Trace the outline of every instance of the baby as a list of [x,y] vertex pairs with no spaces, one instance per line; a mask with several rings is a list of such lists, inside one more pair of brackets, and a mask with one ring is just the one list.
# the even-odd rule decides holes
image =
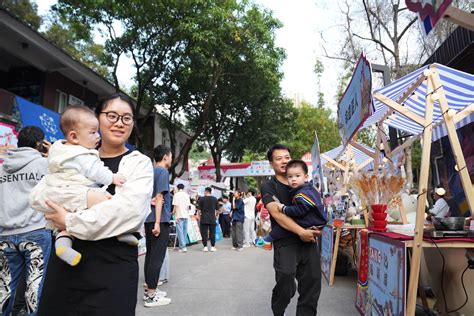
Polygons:
[[[61,116],[60,127],[66,139],[57,141],[50,148],[48,156],[48,173],[34,188],[30,194],[30,206],[36,210],[46,213],[51,211],[44,201],[49,200],[61,205],[70,212],[80,211],[91,207],[112,197],[106,190],[109,185],[113,184],[119,186],[123,185],[126,181],[124,176],[112,173],[101,161],[98,153],[95,149],[98,145],[100,138],[98,133],[99,123],[94,112],[85,106],[69,106]],[[65,231],[61,231],[56,236],[55,246],[57,256],[64,261],[72,266],[77,265],[81,259],[81,254],[72,248],[73,238]],[[116,237],[121,241],[134,245],[138,245],[138,240],[131,234],[126,234]]]
[[[308,168],[305,162],[301,160],[290,160],[286,167],[286,174],[289,184],[292,189],[290,192],[292,197],[292,201],[291,205],[285,206],[277,201],[278,205],[279,211],[284,213],[293,219],[298,224],[304,228],[320,227],[326,225],[327,219],[323,213],[324,207],[323,207],[320,195],[316,190],[311,183],[308,183]],[[257,247],[268,250],[272,249],[272,242],[275,236],[281,234],[283,229],[276,225],[269,235],[257,238],[255,243]]]

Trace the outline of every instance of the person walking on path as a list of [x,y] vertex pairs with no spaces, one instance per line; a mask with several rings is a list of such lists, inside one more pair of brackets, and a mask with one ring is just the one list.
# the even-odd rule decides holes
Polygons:
[[176,192],[173,198],[173,213],[175,217],[176,221],[176,227],[179,244],[179,252],[187,252],[187,247],[186,249],[187,241],[187,226],[189,218],[189,211],[191,204],[190,200],[190,196],[184,191],[184,185],[181,183],[177,185],[178,192]]
[[172,161],[172,155],[171,150],[168,146],[159,145],[154,150],[154,157],[155,161],[154,176],[153,195],[155,198],[155,204],[145,221],[146,247],[147,251],[145,257],[144,270],[146,286],[144,297],[144,307],[153,307],[171,304],[171,299],[165,297],[166,293],[157,289],[157,285],[159,281],[161,267],[162,267],[169,241],[171,213],[171,202],[168,167],[170,168]]
[[25,296],[25,302],[28,315],[37,315],[47,265],[51,249],[51,231],[45,229],[46,223],[43,214],[37,212],[29,206],[29,194],[33,188],[47,172],[47,161],[38,150],[43,147],[44,135],[43,131],[37,127],[29,126],[22,129],[18,136],[18,148],[9,150],[0,169],[0,189],[3,198],[0,214],[0,314],[9,315],[13,308],[16,292],[20,282],[26,283],[26,288],[17,292]]
[[286,165],[291,159],[290,150],[286,145],[276,144],[269,149],[267,157],[275,173],[274,177],[262,184],[261,189],[263,201],[271,216],[272,229],[278,228],[279,234],[274,235],[274,265],[276,283],[272,292],[271,307],[275,316],[282,316],[296,291],[295,279],[297,279],[299,296],[295,315],[316,315],[321,288],[321,273],[319,248],[315,241],[320,232],[316,229],[304,229],[293,220],[278,209],[278,202],[287,205],[291,203],[290,187],[286,175]]
[[233,246],[232,249],[239,251],[243,251],[243,225],[245,218],[244,203],[241,197],[242,193],[240,191],[236,191],[234,195],[232,214],[232,242]]
[[220,209],[219,219],[219,223],[221,227],[222,233],[224,238],[229,238],[231,233],[230,231],[231,229],[231,222],[230,213],[231,215],[232,206],[227,196],[223,196],[222,199],[222,205]]
[[244,242],[243,247],[249,247],[255,243],[256,236],[255,227],[255,213],[256,199],[254,195],[253,191],[249,190],[251,191],[247,192],[246,198],[243,199],[245,216],[243,227],[244,235]]
[[101,159],[112,172],[123,174],[128,180],[122,187],[109,186],[107,190],[113,197],[81,212],[71,213],[59,205],[49,202],[52,212],[44,215],[59,229],[66,230],[75,237],[74,248],[82,254],[81,264],[73,267],[58,258],[53,250],[49,262],[40,306],[39,315],[55,316],[72,315],[110,315],[127,316],[135,315],[139,277],[138,254],[137,247],[119,241],[116,237],[122,234],[135,232],[140,230],[146,217],[150,211],[150,203],[153,186],[153,167],[149,158],[137,151],[129,150],[126,145],[134,127],[136,116],[134,103],[129,97],[121,93],[116,93],[102,100],[96,108],[102,140],[98,151]]
[[200,228],[203,246],[202,252],[208,252],[209,250],[207,246],[208,238],[210,238],[211,242],[211,247],[210,251],[214,252],[218,250],[215,248],[216,238],[216,224],[217,212],[219,207],[217,198],[211,195],[212,189],[209,187],[205,187],[205,195],[199,199],[197,208],[200,220]]

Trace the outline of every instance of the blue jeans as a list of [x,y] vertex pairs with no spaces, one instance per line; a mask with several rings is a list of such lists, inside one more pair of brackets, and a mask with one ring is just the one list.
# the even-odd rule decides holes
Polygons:
[[24,273],[26,278],[26,284],[25,299],[27,315],[36,315],[39,305],[47,265],[51,250],[52,237],[51,231],[43,229],[15,235],[0,236],[0,265],[3,269],[0,269],[0,315],[9,316],[13,307],[16,289],[17,288],[22,274]]
[[176,227],[179,244],[179,248],[182,249],[186,247],[187,241],[187,227],[188,219],[186,218],[179,218],[179,220],[176,224]]

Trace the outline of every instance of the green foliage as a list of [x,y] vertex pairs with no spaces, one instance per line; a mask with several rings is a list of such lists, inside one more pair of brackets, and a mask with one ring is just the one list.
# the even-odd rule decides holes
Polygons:
[[28,0],[0,0],[0,7],[7,9],[10,13],[14,15],[32,27],[33,29],[38,30],[42,22],[42,18],[38,15],[37,10],[37,4]]
[[194,143],[190,152],[190,156],[189,156],[192,161],[197,162],[203,160],[208,159],[210,155],[209,153],[204,146],[204,144],[200,144],[196,142],[197,143]]
[[97,44],[93,41],[90,34],[87,30],[83,29],[81,25],[72,25],[65,22],[61,22],[57,16],[51,23],[49,28],[43,33],[47,38],[59,47],[63,49],[71,55],[75,59],[81,62],[101,75],[111,81],[110,73],[105,65],[107,58],[103,45]]
[[298,110],[297,118],[293,123],[293,127],[292,134],[289,134],[287,143],[291,149],[293,158],[301,158],[303,154],[310,151],[314,140],[314,131],[318,132],[317,133],[320,147],[320,151],[323,152],[330,150],[340,145],[340,137],[338,132],[336,120],[331,117],[331,112],[328,108],[312,107],[310,104],[303,102],[301,106]]
[[244,181],[247,183],[249,191],[250,190],[254,190],[252,191],[257,192],[257,182],[255,178],[253,177],[244,177]]
[[357,142],[362,143],[372,148],[375,148],[376,142],[376,130],[370,127],[368,128],[362,129],[357,132]]
[[258,152],[252,151],[248,149],[245,149],[243,155],[241,159],[241,162],[247,162],[258,161],[267,160],[266,153],[267,152]]

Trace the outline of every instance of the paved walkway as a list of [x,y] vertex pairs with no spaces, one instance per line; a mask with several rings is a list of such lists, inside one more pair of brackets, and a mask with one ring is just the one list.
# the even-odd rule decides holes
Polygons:
[[[170,305],[151,308],[145,308],[141,299],[143,294],[140,287],[137,309],[137,315],[191,315],[254,316],[272,315],[270,307],[271,290],[274,284],[274,274],[272,266],[273,252],[254,248],[246,248],[241,252],[231,250],[231,244],[229,238],[218,242],[216,246],[218,251],[214,253],[203,253],[201,245],[190,246],[187,253],[181,253],[170,250],[170,281],[159,288],[167,292],[172,301]],[[358,315],[354,306],[356,278],[352,277],[336,277],[334,288],[329,288],[323,276],[321,296],[319,302],[318,315]],[[295,315],[295,309],[297,298],[296,294],[286,312],[287,316]],[[140,285],[144,283],[143,272],[143,257],[140,257]]]

